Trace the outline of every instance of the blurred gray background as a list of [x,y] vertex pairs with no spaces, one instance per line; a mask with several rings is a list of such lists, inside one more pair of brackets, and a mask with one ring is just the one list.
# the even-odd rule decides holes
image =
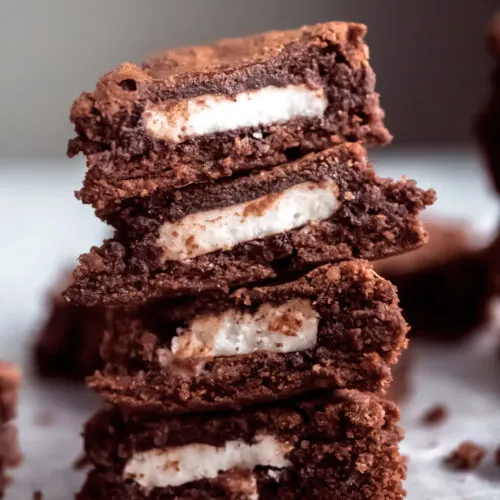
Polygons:
[[500,8],[498,0],[337,0],[88,0],[81,2],[70,0],[0,0],[0,105],[2,120],[0,127],[0,157],[58,157],[63,155],[71,129],[67,116],[72,100],[83,90],[91,90],[100,74],[125,60],[140,61],[152,52],[179,45],[207,42],[220,37],[242,35],[262,30],[294,27],[326,20],[353,20],[367,23],[373,64],[378,76],[378,86],[387,115],[387,123],[396,138],[396,145],[462,145],[470,141],[470,120],[486,93],[489,63],[483,44],[484,27],[496,8]]

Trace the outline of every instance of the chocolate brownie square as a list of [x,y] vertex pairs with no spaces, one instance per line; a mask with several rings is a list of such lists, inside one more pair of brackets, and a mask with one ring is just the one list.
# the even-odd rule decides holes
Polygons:
[[90,378],[89,383],[105,400],[121,407],[128,407],[147,412],[155,411],[175,413],[240,408],[246,405],[286,398],[323,388],[353,388],[371,391],[385,390],[390,382],[390,368],[405,348],[407,327],[399,309],[396,289],[392,284],[378,276],[366,261],[347,261],[336,265],[321,267],[292,282],[238,290],[231,294],[207,293],[195,299],[182,299],[152,303],[144,307],[127,311],[115,309],[114,328],[107,332],[102,351],[106,364],[104,372]]
[[477,137],[483,149],[496,188],[500,193],[500,11],[494,17],[488,29],[487,38],[487,44],[494,63],[494,67],[491,79],[491,85],[490,96],[485,104],[478,117],[476,127]]
[[410,335],[452,340],[461,338],[486,322],[489,316],[489,301],[491,294],[489,264],[485,250],[476,246],[468,228],[462,224],[455,224],[444,221],[426,224],[429,234],[429,242],[418,250],[384,260],[375,264],[375,269],[397,286],[404,315],[411,327]]
[[218,289],[224,290],[277,277],[287,273],[303,271],[319,265],[346,259],[360,258],[372,260],[418,248],[426,241],[426,233],[419,218],[420,211],[435,201],[434,190],[420,190],[412,180],[380,179],[367,161],[365,149],[358,144],[346,144],[319,153],[315,153],[291,163],[213,183],[191,186],[172,192],[158,192],[148,197],[129,200],[124,208],[107,219],[118,229],[115,237],[82,257],[75,273],[75,282],[66,292],[66,297],[76,304],[93,305],[122,305],[143,303],[150,299],[183,295],[195,295],[203,291]]
[[171,190],[191,183],[209,181],[247,170],[281,164],[309,152],[321,150],[340,142],[360,140],[368,144],[385,144],[392,139],[382,123],[384,114],[379,105],[379,97],[375,90],[375,76],[369,64],[367,47],[364,42],[366,27],[360,24],[333,22],[287,31],[275,31],[242,38],[222,40],[211,45],[171,50],[152,58],[141,66],[126,62],[100,79],[94,92],[84,92],[74,103],[70,114],[78,136],[69,143],[68,153],[74,155],[81,151],[88,156],[88,171],[83,188],[78,196],[85,202],[104,212],[129,197],[146,196],[157,190]]
[[500,294],[500,230],[498,230],[497,235],[491,243],[487,248],[485,253],[486,253],[488,265],[489,273],[489,283],[491,292],[497,295]]
[[406,462],[397,449],[402,434],[397,425],[399,413],[394,404],[369,393],[343,390],[301,400],[294,400],[249,409],[243,412],[229,412],[222,414],[198,414],[179,417],[145,418],[123,413],[117,409],[107,410],[98,414],[87,424],[84,436],[87,453],[94,467],[76,500],[116,500],[124,498],[136,500],[211,499],[252,500],[353,499],[388,500],[404,498],[402,482],[406,473]]
[[77,306],[70,304],[62,297],[61,293],[72,281],[71,274],[66,274],[51,292],[49,298],[49,313],[48,318],[37,335],[33,351],[33,360],[36,370],[41,377],[50,378],[54,377],[80,380],[91,374],[102,365],[99,353],[100,345],[103,339],[106,322],[106,309],[99,307],[91,307]]

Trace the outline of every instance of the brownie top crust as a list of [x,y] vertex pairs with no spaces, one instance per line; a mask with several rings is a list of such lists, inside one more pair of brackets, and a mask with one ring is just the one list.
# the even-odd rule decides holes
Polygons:
[[354,64],[366,61],[368,55],[363,40],[367,30],[365,26],[361,24],[341,22],[329,22],[287,31],[272,31],[241,38],[223,39],[210,45],[190,47],[170,50],[153,57],[143,65],[144,72],[151,78],[161,80],[171,84],[178,84],[179,75],[183,75],[187,73],[218,74],[228,70],[244,70],[250,65],[265,63],[271,59],[279,56],[282,51],[292,44],[315,44],[328,42],[338,44],[346,53],[354,50],[353,59]]
[[[330,22],[288,31],[274,31],[242,38],[224,39],[210,45],[189,47],[169,50],[151,58],[140,67],[134,63],[124,62],[116,69],[102,76],[98,83],[94,93],[85,92],[75,101],[71,113],[71,118],[76,124],[81,117],[87,117],[93,104],[101,112],[104,120],[121,108],[130,109],[141,97],[152,100],[185,97],[202,93],[211,93],[246,90],[250,88],[258,88],[272,82],[266,82],[266,64],[286,51],[292,53],[302,45],[323,47],[328,43],[338,45],[340,51],[348,58],[351,65],[358,66],[368,63],[368,50],[362,39],[367,31],[365,26],[360,24],[339,22]],[[189,85],[194,85],[191,92],[187,91]],[[152,83],[154,87],[154,94],[150,94]]]
[[[317,68],[311,67],[303,74],[304,67],[311,64],[311,51],[319,51],[334,47],[339,63],[348,64],[352,71],[360,71],[367,76],[364,83],[358,82],[366,94],[373,91],[375,79],[368,63],[368,51],[363,39],[367,28],[359,24],[331,22],[289,31],[275,31],[248,37],[222,40],[210,45],[182,48],[167,51],[150,59],[141,66],[128,62],[123,63],[117,68],[101,77],[94,92],[83,92],[73,105],[70,117],[76,128],[77,133],[83,140],[95,143],[95,152],[102,150],[102,145],[109,144],[120,135],[126,135],[124,129],[134,128],[140,120],[140,113],[146,106],[209,94],[229,95],[244,91],[250,91],[269,86],[278,86],[302,84],[307,87],[316,88],[318,75]],[[81,150],[89,155],[93,149],[70,141],[69,151],[71,156]],[[127,148],[132,153],[144,152],[144,145],[135,145],[128,141]],[[386,131],[383,142],[389,141],[390,137]]]

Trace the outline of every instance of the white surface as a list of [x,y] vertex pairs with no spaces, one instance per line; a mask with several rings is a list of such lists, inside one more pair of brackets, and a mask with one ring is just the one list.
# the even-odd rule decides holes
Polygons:
[[188,138],[219,132],[234,130],[247,127],[267,126],[272,124],[286,122],[295,118],[308,117],[321,117],[329,104],[323,89],[302,84],[283,87],[271,86],[249,92],[242,92],[231,96],[215,95],[205,95],[179,101],[175,103],[159,104],[148,108],[143,115],[145,127],[152,136],[176,143],[180,143]]
[[231,356],[259,351],[278,352],[282,353],[299,351],[311,349],[316,345],[318,328],[318,316],[309,300],[294,299],[278,306],[270,304],[263,304],[254,313],[238,310],[229,310],[217,316],[211,315],[205,315],[194,318],[189,327],[180,331],[179,335],[172,339],[172,351],[174,355],[183,358],[214,356]]
[[248,469],[252,470],[259,465],[280,468],[288,467],[291,463],[283,456],[290,450],[273,436],[269,435],[264,435],[257,438],[255,443],[248,444],[240,440],[226,441],[225,446],[219,447],[203,444],[193,444],[165,449],[156,449],[137,453],[127,462],[124,472],[124,477],[133,479],[148,490],[157,487],[178,486],[196,480],[207,478],[215,478],[222,472],[235,468],[244,470]]
[[241,204],[191,214],[175,222],[167,222],[160,227],[158,245],[164,249],[164,260],[183,260],[223,249],[230,249],[240,243],[281,233],[303,226],[309,222],[327,219],[337,210],[339,203],[337,186],[329,180],[319,183],[307,182],[295,185],[278,194],[267,195]]
[[[33,332],[43,314],[44,292],[64,267],[74,264],[75,256],[101,240],[105,228],[94,218],[90,209],[82,206],[72,198],[72,191],[78,188],[82,171],[75,162],[68,162],[57,169],[50,164],[11,164],[0,167],[0,352],[2,358],[22,363],[28,373],[21,394],[19,423],[22,447],[26,458],[23,466],[15,472],[15,482],[5,495],[7,500],[29,499],[34,489],[42,489],[47,500],[67,500],[83,481],[83,473],[74,471],[71,464],[79,453],[81,424],[97,406],[96,400],[83,390],[37,383],[30,377],[28,358]],[[489,343],[477,341],[470,345],[449,349],[433,347],[416,359],[414,395],[404,410],[404,424],[408,432],[402,450],[411,456],[407,486],[410,500],[459,499],[500,499],[500,469],[493,466],[493,451],[500,443],[500,361]],[[399,177],[402,173],[418,178],[425,187],[433,186],[438,190],[439,202],[428,213],[469,220],[482,233],[492,232],[498,216],[498,204],[475,157],[468,155],[449,155],[401,156],[395,152],[386,157],[377,152],[379,173]],[[443,458],[460,440],[473,439],[485,444],[489,453],[478,470],[466,473],[449,472],[440,464]],[[423,427],[418,420],[433,403],[446,403],[451,409],[450,420],[436,428]],[[40,417],[54,416],[55,420],[50,426],[40,424]]]

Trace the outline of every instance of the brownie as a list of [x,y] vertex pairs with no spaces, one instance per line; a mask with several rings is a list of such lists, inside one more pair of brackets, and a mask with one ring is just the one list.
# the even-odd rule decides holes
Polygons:
[[499,228],[497,235],[487,249],[486,252],[490,272],[489,277],[490,286],[492,293],[496,294],[500,294],[500,230]]
[[487,45],[494,62],[494,67],[491,79],[491,86],[490,95],[482,110],[478,116],[476,126],[476,134],[484,153],[489,166],[496,189],[500,192],[500,11],[494,17],[488,29],[487,38]]
[[155,499],[261,499],[401,499],[405,496],[402,482],[406,473],[406,460],[399,455],[398,445],[403,435],[398,426],[399,412],[394,404],[369,393],[343,390],[298,400],[292,400],[268,406],[255,407],[243,412],[229,412],[222,414],[196,414],[180,417],[144,418],[115,409],[102,411],[89,421],[84,432],[85,448],[94,466],[77,500]]
[[361,24],[331,22],[289,31],[276,31],[243,38],[222,40],[212,45],[171,50],[152,58],[141,66],[125,63],[101,78],[94,92],[84,92],[74,103],[70,115],[78,136],[69,142],[69,156],[82,152],[88,156],[88,172],[82,189],[78,195],[81,200],[104,212],[127,198],[148,195],[157,189],[170,190],[192,183],[210,181],[246,170],[277,165],[312,151],[319,151],[339,142],[360,140],[368,144],[386,144],[392,139],[382,122],[384,116],[375,88],[375,76],[368,62],[368,50],[363,40],[367,28]]
[[358,144],[347,144],[307,156],[295,162],[217,182],[192,186],[170,193],[164,192],[130,201],[127,207],[108,219],[118,230],[115,237],[82,257],[75,273],[75,283],[66,290],[66,298],[76,304],[95,305],[122,305],[142,303],[153,298],[194,295],[206,290],[220,289],[224,290],[277,277],[287,273],[300,272],[326,263],[355,258],[373,260],[419,247],[426,241],[426,233],[419,219],[420,211],[435,201],[434,190],[421,190],[410,180],[395,181],[378,177],[366,158],[366,151]]
[[396,362],[406,343],[407,326],[400,312],[395,286],[376,275],[367,261],[347,261],[339,264],[321,267],[294,281],[261,287],[240,289],[229,295],[221,293],[207,293],[196,298],[154,302],[140,308],[114,309],[113,328],[107,332],[101,352],[106,362],[105,371],[90,378],[89,383],[104,399],[121,407],[130,407],[145,412],[157,411],[174,413],[242,407],[249,404],[286,398],[321,388],[353,388],[371,391],[385,390],[390,382],[390,365]]
[[17,431],[16,427],[12,422],[17,413],[18,392],[21,379],[21,374],[17,366],[6,362],[0,361],[0,497],[3,496],[4,490],[10,481],[8,470],[19,465],[21,461],[21,457],[18,446]]
[[491,296],[491,288],[489,284],[489,265],[485,250],[477,249],[466,226],[443,222],[426,224],[429,234],[429,242],[418,250],[381,261],[375,264],[375,269],[397,286],[403,313],[411,327],[410,335],[447,340],[459,339],[487,321],[489,316],[489,300]]
[[76,306],[67,303],[60,294],[72,280],[71,275],[65,275],[50,294],[48,307],[49,311],[48,318],[37,335],[33,351],[33,361],[38,374],[42,377],[50,378],[55,377],[76,380],[80,380],[93,373],[96,369],[101,367],[101,359],[99,355],[99,348],[103,338],[106,320],[106,313],[105,308]]

